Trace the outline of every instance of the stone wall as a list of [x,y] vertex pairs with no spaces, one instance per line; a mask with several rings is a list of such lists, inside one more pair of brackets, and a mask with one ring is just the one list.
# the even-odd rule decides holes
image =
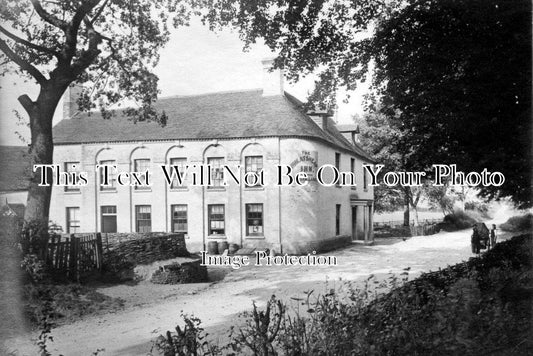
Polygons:
[[102,234],[104,249],[104,263],[108,262],[111,263],[128,262],[134,265],[145,264],[149,264],[155,261],[171,259],[177,257],[188,257],[189,253],[186,247],[184,236],[180,234],[156,233],[147,233],[143,234],[135,233],[117,233],[113,234]]

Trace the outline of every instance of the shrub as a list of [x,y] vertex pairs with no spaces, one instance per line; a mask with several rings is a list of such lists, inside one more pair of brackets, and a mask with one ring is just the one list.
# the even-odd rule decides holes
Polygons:
[[221,349],[206,340],[208,335],[201,326],[201,320],[193,316],[185,315],[182,311],[181,316],[185,324],[183,329],[177,325],[174,332],[167,331],[165,336],[161,335],[157,338],[153,344],[152,351],[155,347],[159,353],[165,356],[180,356],[201,355],[208,356],[221,355]]
[[489,206],[487,203],[475,201],[467,201],[469,202],[465,202],[464,206],[465,210],[470,210],[477,211],[484,215],[485,217],[489,217],[488,214],[489,210]]
[[482,217],[480,213],[473,211],[468,211],[456,210],[453,214],[449,214],[444,217],[443,222],[440,227],[446,231],[451,231],[464,229],[472,227],[474,223],[482,221]]
[[44,280],[48,277],[48,273],[46,265],[43,261],[39,259],[37,255],[32,254],[28,254],[23,257],[21,262],[21,266],[28,276],[33,282],[40,282]]
[[521,216],[510,217],[505,223],[503,223],[500,227],[502,230],[511,232],[526,231],[531,231],[533,228],[533,213],[529,213]]

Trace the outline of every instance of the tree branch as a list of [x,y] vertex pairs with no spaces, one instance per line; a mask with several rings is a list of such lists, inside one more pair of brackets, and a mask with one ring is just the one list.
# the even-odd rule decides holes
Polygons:
[[34,102],[30,99],[28,95],[25,94],[18,97],[18,100],[26,111],[28,112],[26,113],[31,113],[32,110],[34,106]]
[[40,17],[44,20],[52,25],[65,31],[67,28],[67,24],[65,21],[61,20],[58,18],[49,13],[45,10],[43,8],[38,0],[30,0],[35,10]]
[[4,33],[6,36],[10,38],[16,42],[21,44],[25,46],[41,52],[47,53],[53,55],[57,57],[60,56],[58,52],[46,47],[35,44],[17,36],[12,33],[0,25],[0,32]]
[[93,25],[86,16],[82,19],[87,27],[89,42],[87,50],[83,50],[79,58],[72,66],[72,71],[75,76],[79,75],[82,72],[88,67],[101,52],[98,48],[98,44],[102,43],[102,35],[95,31]]
[[67,63],[70,63],[76,52],[78,31],[82,21],[83,21],[88,13],[97,5],[100,0],[92,0],[88,1],[84,1],[81,6],[77,9],[71,21],[67,26],[65,32],[66,37],[65,44],[64,56],[63,60]]
[[98,10],[96,14],[94,16],[90,21],[91,25],[95,24],[94,23],[101,14],[103,10],[107,5],[109,1],[110,0],[105,0],[105,1]]
[[40,84],[44,84],[47,80],[41,72],[29,62],[25,60],[13,51],[7,44],[4,40],[0,39],[0,50],[5,53],[5,54],[10,60],[14,62],[23,70],[27,72]]

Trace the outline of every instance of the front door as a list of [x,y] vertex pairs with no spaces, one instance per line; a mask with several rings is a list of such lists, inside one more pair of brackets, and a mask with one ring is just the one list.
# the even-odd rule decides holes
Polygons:
[[352,241],[358,240],[357,239],[358,234],[357,231],[357,206],[352,206]]
[[117,219],[116,215],[114,216],[102,216],[102,232],[107,233],[113,233],[117,232]]

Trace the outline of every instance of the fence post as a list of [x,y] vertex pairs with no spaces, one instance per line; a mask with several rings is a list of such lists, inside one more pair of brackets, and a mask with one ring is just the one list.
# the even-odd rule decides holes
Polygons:
[[102,269],[103,261],[103,249],[102,238],[101,233],[97,233],[96,236],[96,257],[97,267],[100,271]]
[[77,265],[77,239],[74,234],[70,234],[70,246],[69,257],[68,274],[71,279],[76,275]]

